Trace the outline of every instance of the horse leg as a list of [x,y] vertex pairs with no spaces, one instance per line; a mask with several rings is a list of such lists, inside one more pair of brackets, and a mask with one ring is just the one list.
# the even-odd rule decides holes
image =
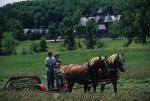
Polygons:
[[89,93],[90,90],[87,83],[85,83],[84,86],[84,92],[85,94],[88,90]]
[[70,94],[72,91],[72,89],[74,85],[74,83],[68,83],[68,89]]
[[117,80],[116,80],[112,82],[114,90],[114,93],[117,93]]
[[93,80],[95,81],[92,81],[93,93],[96,92],[97,81]]
[[102,84],[101,87],[101,93],[103,93],[104,92],[105,84]]
[[88,92],[90,92],[91,88],[91,86],[88,86]]
[[69,91],[70,94],[72,92],[72,88],[73,88],[75,82],[72,80],[68,78],[66,78],[67,84],[68,82],[68,87],[67,87]]
[[96,88],[97,84],[95,83],[92,84],[93,88],[93,92],[96,92]]

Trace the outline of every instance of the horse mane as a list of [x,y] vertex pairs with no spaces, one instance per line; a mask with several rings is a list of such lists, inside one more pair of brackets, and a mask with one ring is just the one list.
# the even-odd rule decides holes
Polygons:
[[106,58],[102,56],[98,56],[96,57],[95,57],[87,61],[89,62],[85,63],[88,64],[90,66],[96,65],[95,64],[96,62],[100,60],[104,60]]
[[116,59],[117,57],[118,59],[118,55],[121,56],[118,54],[114,54],[112,55],[107,59],[109,63],[114,63]]

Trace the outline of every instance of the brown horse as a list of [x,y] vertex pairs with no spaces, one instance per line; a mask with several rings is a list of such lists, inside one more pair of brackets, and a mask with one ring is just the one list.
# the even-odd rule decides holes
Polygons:
[[[124,61],[123,55],[119,54],[114,54],[110,56],[107,60],[108,70],[107,75],[106,75],[102,78],[99,79],[108,79],[108,78],[112,80],[113,81],[111,81],[114,88],[114,92],[117,93],[117,81],[119,77],[119,69],[121,72],[125,72],[125,68],[124,65],[125,59]],[[101,94],[104,90],[105,84],[102,84],[101,87]]]
[[98,79],[99,71],[100,70],[104,70],[102,69],[106,67],[106,63],[102,57],[96,57],[94,58],[93,58],[86,63],[84,64],[72,64],[66,65],[61,67],[61,71],[63,76],[66,80],[68,85],[68,88],[69,92],[72,92],[72,89],[75,83],[83,84],[84,88],[84,92],[87,92],[88,90],[88,85],[90,84],[94,85],[92,86],[95,87],[94,91],[95,89],[96,91],[96,82],[94,82]]

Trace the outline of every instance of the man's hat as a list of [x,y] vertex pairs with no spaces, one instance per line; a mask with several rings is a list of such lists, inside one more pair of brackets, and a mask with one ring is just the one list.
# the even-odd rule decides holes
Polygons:
[[52,51],[48,51],[48,54],[52,54]]
[[59,56],[60,55],[57,51],[54,55],[55,56]]

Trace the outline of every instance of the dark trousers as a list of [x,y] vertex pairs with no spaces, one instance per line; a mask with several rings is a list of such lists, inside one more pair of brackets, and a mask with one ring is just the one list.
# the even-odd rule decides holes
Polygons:
[[54,87],[54,71],[47,71],[47,83],[48,89],[53,89]]
[[62,87],[64,87],[64,83],[62,75],[56,71],[55,70],[56,83],[57,88]]

